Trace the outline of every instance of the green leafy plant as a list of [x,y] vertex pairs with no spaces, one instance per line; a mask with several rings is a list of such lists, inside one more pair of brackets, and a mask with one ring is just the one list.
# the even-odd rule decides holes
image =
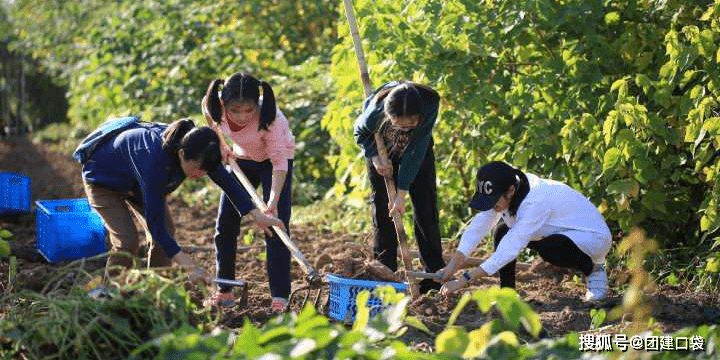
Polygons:
[[[58,125],[63,134],[71,133],[66,151],[72,150],[82,136],[111,116],[138,115],[149,121],[169,122],[184,117],[193,117],[198,125],[206,122],[200,114],[200,101],[211,79],[226,77],[237,71],[249,72],[273,85],[279,106],[288,118],[296,140],[296,158],[303,159],[294,169],[294,181],[301,190],[296,197],[299,202],[308,203],[319,199],[335,178],[324,157],[332,147],[325,132],[319,125],[331,88],[328,73],[330,50],[335,43],[336,1],[323,0],[303,5],[285,2],[268,3],[254,0],[239,4],[228,1],[195,1],[183,0],[138,2],[132,1],[100,2],[83,0],[71,3],[60,1],[36,2],[20,0],[1,5],[0,38],[15,52],[35,61],[35,65],[23,67],[28,72],[42,72],[64,87],[58,91],[64,100],[67,96],[66,112],[74,130],[68,131],[65,125]],[[23,75],[10,70],[1,74],[2,81],[10,82]],[[55,141],[57,130],[38,133],[38,139]],[[42,85],[27,79],[34,89]],[[11,98],[20,91],[6,92]],[[31,98],[34,92],[22,96]],[[305,184],[317,184],[316,189]]]
[[[9,340],[10,347],[0,346],[0,355],[28,356],[32,358],[50,358],[65,359],[79,357],[83,358],[110,359],[124,358],[137,347],[154,338],[178,328],[198,322],[212,325],[208,311],[199,311],[178,279],[164,278],[153,271],[135,270],[125,273],[124,278],[106,288],[93,288],[98,282],[89,274],[78,273],[72,267],[62,277],[89,278],[87,285],[75,285],[64,291],[53,286],[47,288],[47,293],[21,291],[7,295],[2,299],[2,303],[14,303],[9,315],[0,319],[0,328],[7,329],[0,338],[0,343]],[[99,295],[91,296],[96,291]]]
[[9,257],[11,254],[11,249],[10,245],[8,241],[9,239],[13,239],[14,237],[13,233],[6,229],[0,228],[0,259]]
[[0,258],[5,258],[10,256],[11,252],[11,250],[8,242],[0,239]]
[[[720,110],[718,52],[720,1],[652,2],[602,1],[498,1],[430,0],[385,2],[357,0],[354,5],[374,87],[390,80],[405,79],[428,84],[440,92],[442,99],[434,136],[443,234],[455,234],[470,214],[466,204],[473,191],[473,171],[489,160],[506,160],[524,170],[565,182],[590,197],[607,219],[614,233],[627,233],[635,226],[646,227],[664,248],[687,247],[692,254],[671,253],[672,260],[688,266],[695,255],[704,259],[705,268],[695,272],[707,287],[717,279],[716,260],[719,223],[716,209],[720,194],[716,179],[720,166],[718,129]],[[359,115],[363,94],[358,72],[346,70],[357,68],[347,24],[337,27],[342,42],[333,49],[332,73],[336,91],[322,124],[342,149],[329,157],[337,178],[334,194],[351,203],[366,196],[368,189],[363,161],[352,135],[352,119]]]
[[[423,328],[426,333],[432,334],[418,319],[406,317],[406,308],[409,298],[390,287],[380,287],[373,292],[384,301],[384,309],[371,319],[367,302],[370,292],[364,291],[357,295],[356,303],[358,307],[355,323],[350,327],[334,322],[318,312],[309,303],[299,314],[293,313],[279,315],[261,326],[255,326],[247,319],[242,327],[233,331],[209,326],[198,327],[184,321],[168,329],[153,322],[154,337],[131,350],[127,358],[175,359],[179,358],[212,359],[220,357],[228,359],[267,358],[278,359],[389,359],[437,359],[500,358],[529,359],[545,358],[564,359],[576,359],[585,355],[579,349],[579,334],[573,332],[559,338],[534,341],[541,329],[538,317],[512,290],[495,288],[482,289],[461,298],[446,329],[436,335],[436,352],[430,353],[413,350],[399,340],[409,325]],[[647,359],[714,358],[718,350],[713,346],[720,338],[720,329],[716,326],[702,326],[679,330],[671,336],[702,336],[707,346],[704,352],[681,352],[669,351],[644,353]],[[475,301],[485,314],[494,308],[499,318],[490,319],[478,329],[469,331],[452,323],[470,301]],[[0,343],[16,336],[11,323],[0,320],[0,329],[4,330],[0,336]],[[596,359],[612,359],[626,354],[621,352],[592,354]],[[78,356],[91,358],[97,356],[80,347]],[[521,327],[532,337],[527,340],[517,334]],[[167,291],[177,291],[177,284],[168,283]],[[106,303],[104,312],[113,313]],[[644,334],[660,334],[656,331]],[[103,353],[104,359],[109,353]]]
[[605,309],[591,309],[590,311],[591,325],[591,329],[596,329],[600,327],[606,320],[607,316]]

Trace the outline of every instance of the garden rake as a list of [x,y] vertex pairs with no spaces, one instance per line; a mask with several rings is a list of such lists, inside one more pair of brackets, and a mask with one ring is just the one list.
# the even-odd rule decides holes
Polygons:
[[[305,279],[309,284],[313,284],[319,281],[321,277],[310,264],[290,237],[284,230],[276,226],[272,226],[274,231],[289,250],[291,254],[299,264],[306,275]],[[253,202],[258,209],[263,212],[267,210],[267,206],[255,189],[240,167],[232,160],[230,164],[234,173],[250,196],[251,196]]]
[[[294,290],[290,295],[288,302],[293,298],[294,294],[300,291],[307,291],[301,305],[304,308],[310,294],[310,291],[317,288],[317,292],[315,296],[314,304],[316,308],[322,291],[323,276],[321,275],[313,268],[287,233],[277,226],[272,226],[275,232],[290,251],[291,254],[298,263],[306,275],[305,280],[307,285],[301,288]],[[267,206],[237,163],[232,160],[230,164],[234,173],[251,198],[255,205],[259,210],[264,212],[267,208]]]

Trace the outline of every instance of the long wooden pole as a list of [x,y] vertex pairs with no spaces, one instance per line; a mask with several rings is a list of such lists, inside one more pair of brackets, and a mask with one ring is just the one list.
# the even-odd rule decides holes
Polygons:
[[353,42],[356,55],[357,56],[360,69],[360,73],[364,88],[366,97],[369,96],[373,89],[370,80],[363,49],[352,5],[352,0],[344,0],[344,4]]
[[[366,97],[372,93],[372,87],[371,85],[361,41],[352,5],[351,0],[344,0],[345,8],[352,37],[356,55],[357,56]],[[409,254],[407,243],[407,235],[405,231],[402,216],[396,212],[392,217],[398,240],[401,252],[401,256],[406,272],[412,270],[411,258]],[[378,155],[382,162],[388,163],[387,152],[382,138],[378,130],[374,135],[378,151]],[[391,202],[395,198],[396,194],[396,188],[392,177],[384,177],[388,198]],[[408,281],[407,275],[405,280]]]

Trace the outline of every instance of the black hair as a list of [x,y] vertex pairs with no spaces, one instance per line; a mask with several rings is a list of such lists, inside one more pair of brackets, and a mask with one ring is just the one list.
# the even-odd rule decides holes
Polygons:
[[185,135],[191,130],[195,128],[195,124],[190,118],[184,118],[170,123],[163,133],[163,149],[167,151],[174,152],[178,150],[180,146],[182,140]]
[[516,216],[520,204],[524,199],[529,192],[530,188],[529,185],[529,181],[525,173],[518,169],[513,168],[516,176],[518,180],[515,184],[515,192],[513,196],[509,206],[508,211],[511,216]]
[[184,149],[184,160],[189,161],[200,161],[200,167],[207,172],[214,171],[221,163],[221,154],[219,144],[219,137],[212,129],[206,126],[200,127],[196,127],[192,120],[185,118],[176,121],[170,124],[163,134],[163,149],[176,155],[175,159],[179,164],[178,150]]
[[422,105],[420,93],[417,87],[413,84],[406,82],[396,86],[388,93],[384,103],[384,110],[387,115],[392,118],[400,116],[411,116],[420,114]]
[[421,115],[423,105],[427,102],[439,102],[439,94],[430,87],[412,82],[400,81],[400,84],[390,89],[386,89],[378,94],[378,102],[384,100],[384,112],[390,117]]
[[[422,126],[422,122],[426,120],[422,118],[422,111],[423,105],[427,102],[439,102],[439,96],[437,92],[428,86],[410,82],[400,81],[397,86],[379,91],[376,96],[376,103],[383,103],[385,119],[379,124],[379,129],[382,133],[384,138],[388,139],[388,155],[392,157],[400,155],[410,143],[416,139],[416,129]],[[390,126],[390,119],[400,116],[414,116],[415,114],[420,116],[419,122],[415,128],[411,129],[397,129]]]
[[[233,101],[245,101],[252,102],[257,105],[259,103],[260,87],[262,87],[263,97],[263,102],[260,112],[260,118],[258,130],[268,130],[268,128],[273,122],[276,116],[276,103],[274,93],[271,87],[267,82],[259,80],[251,75],[245,73],[237,72],[230,76],[227,80],[217,79],[210,82],[206,94],[207,104],[209,112],[212,118],[216,123],[220,123],[222,119],[222,104],[220,98],[226,105]],[[218,93],[220,85],[224,85],[220,95]]]

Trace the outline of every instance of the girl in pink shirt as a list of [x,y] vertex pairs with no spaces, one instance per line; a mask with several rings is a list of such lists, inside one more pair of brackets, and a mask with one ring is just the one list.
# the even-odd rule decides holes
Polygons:
[[[264,201],[268,204],[268,212],[280,218],[288,230],[291,211],[291,181],[295,143],[287,119],[277,107],[273,91],[269,84],[248,74],[237,72],[225,80],[217,79],[212,81],[202,102],[203,113],[208,123],[218,134],[222,140],[221,151],[225,162],[236,161],[253,185],[262,184]],[[218,278],[235,280],[235,259],[241,216],[224,194],[220,201],[214,239],[216,250],[216,268]],[[266,236],[267,269],[271,294],[273,298],[271,306],[274,311],[286,311],[291,288],[290,269],[290,252],[277,235]],[[208,302],[214,305],[225,305],[233,301],[234,297],[229,288],[220,286],[219,291]],[[225,142],[225,137],[232,139],[232,148]],[[263,96],[259,97],[261,87]]]

